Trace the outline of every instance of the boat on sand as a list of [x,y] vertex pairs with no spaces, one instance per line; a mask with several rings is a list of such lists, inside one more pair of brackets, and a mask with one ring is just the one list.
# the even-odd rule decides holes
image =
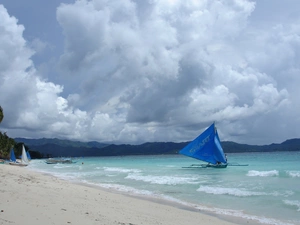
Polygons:
[[28,160],[24,145],[22,147],[22,152],[21,161],[16,160],[15,153],[14,155],[14,150],[12,149],[10,153],[10,160],[9,164],[11,165],[20,166],[27,166],[29,164],[29,160]]

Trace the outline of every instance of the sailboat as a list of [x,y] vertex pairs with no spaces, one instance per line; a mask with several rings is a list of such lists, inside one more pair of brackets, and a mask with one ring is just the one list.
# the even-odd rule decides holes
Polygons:
[[26,153],[26,154],[29,161],[31,160],[31,156],[28,150]]
[[[11,162],[9,162],[10,165],[23,166],[27,166],[29,162],[29,160],[28,160],[24,145],[22,145],[22,151],[21,162],[17,162],[16,158],[15,160],[14,152],[12,149],[11,154],[14,154],[12,155],[11,156]],[[12,157],[14,157],[14,161],[13,159]]]
[[10,162],[16,162],[16,158],[14,153],[14,149],[12,148],[10,151]]
[[207,162],[207,164],[193,164],[187,168],[200,167],[206,168],[207,167],[222,168],[226,168],[228,164],[227,163],[227,159],[222,147],[215,124],[213,123],[202,133],[195,139],[182,149],[179,153],[202,161]]

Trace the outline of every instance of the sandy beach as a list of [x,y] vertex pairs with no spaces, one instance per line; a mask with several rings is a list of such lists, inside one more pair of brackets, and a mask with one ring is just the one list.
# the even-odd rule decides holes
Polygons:
[[33,225],[48,225],[76,224],[81,225],[85,224],[110,225],[172,225],[176,224],[195,225],[203,224],[208,225],[230,225],[234,224],[216,217],[189,210],[179,208],[174,206],[137,198],[92,187],[82,185],[59,179],[55,177],[32,171],[26,168],[8,165],[0,165],[0,197],[1,201],[0,208],[0,224]]

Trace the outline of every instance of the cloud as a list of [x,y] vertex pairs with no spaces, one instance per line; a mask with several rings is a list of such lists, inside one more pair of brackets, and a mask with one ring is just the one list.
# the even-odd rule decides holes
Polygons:
[[[3,6],[0,14],[7,19],[2,28],[4,33],[17,40],[9,44],[0,45],[2,51],[11,53],[11,62],[18,59],[22,61],[22,65],[16,74],[14,66],[7,69],[7,73],[2,73],[0,78],[11,77],[15,81],[22,79],[28,82],[23,86],[23,94],[17,99],[27,111],[14,110],[6,103],[3,108],[8,107],[15,119],[15,123],[10,123],[9,128],[32,129],[31,136],[37,130],[43,135],[110,142],[135,143],[150,141],[183,141],[192,140],[209,123],[216,121],[221,130],[219,135],[225,139],[247,143],[267,143],[277,138],[289,138],[295,130],[288,130],[285,137],[280,137],[279,132],[269,136],[264,135],[271,130],[277,130],[292,124],[292,120],[283,120],[283,118],[290,117],[300,121],[292,107],[299,103],[297,85],[299,70],[299,20],[280,23],[271,19],[261,27],[258,19],[262,4],[244,0],[216,1],[133,1],[79,0],[71,4],[61,4],[56,10],[56,18],[63,31],[64,39],[64,52],[59,58],[57,78],[62,84],[55,83],[50,76],[43,80],[36,70],[32,58],[35,52],[27,46],[22,34],[24,27],[18,24],[16,19],[9,16]],[[15,99],[18,95],[11,97],[11,91],[6,90],[7,96],[0,98],[1,102]],[[268,121],[271,119],[283,122],[279,123]],[[1,86],[8,89],[8,82]],[[8,61],[0,66],[8,67]]]
[[49,47],[47,43],[37,38],[36,38],[32,40],[31,44],[31,48],[34,49],[35,53],[35,54],[39,54],[40,52],[40,54],[45,51],[46,48]]
[[69,135],[70,130],[74,128],[74,123],[86,116],[84,113],[78,110],[73,111],[68,105],[67,100],[60,96],[63,90],[62,86],[42,80],[37,73],[31,58],[35,52],[27,46],[23,36],[24,26],[17,24],[17,19],[9,16],[5,8],[0,4],[0,18],[1,22],[0,27],[1,34],[0,39],[0,52],[1,62],[0,66],[1,70],[0,75],[0,101],[5,113],[5,120],[2,121],[5,127],[14,131],[16,135],[25,133],[18,133],[25,130],[28,136],[36,134],[41,135],[54,135],[56,131],[58,135]]

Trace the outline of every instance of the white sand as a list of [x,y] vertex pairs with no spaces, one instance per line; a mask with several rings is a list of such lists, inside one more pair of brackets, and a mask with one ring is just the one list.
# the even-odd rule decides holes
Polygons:
[[0,167],[0,224],[19,225],[61,225],[65,224],[88,225],[194,225],[232,225],[234,224],[212,216],[167,205],[153,202],[103,190],[73,183],[16,166],[2,164]]

